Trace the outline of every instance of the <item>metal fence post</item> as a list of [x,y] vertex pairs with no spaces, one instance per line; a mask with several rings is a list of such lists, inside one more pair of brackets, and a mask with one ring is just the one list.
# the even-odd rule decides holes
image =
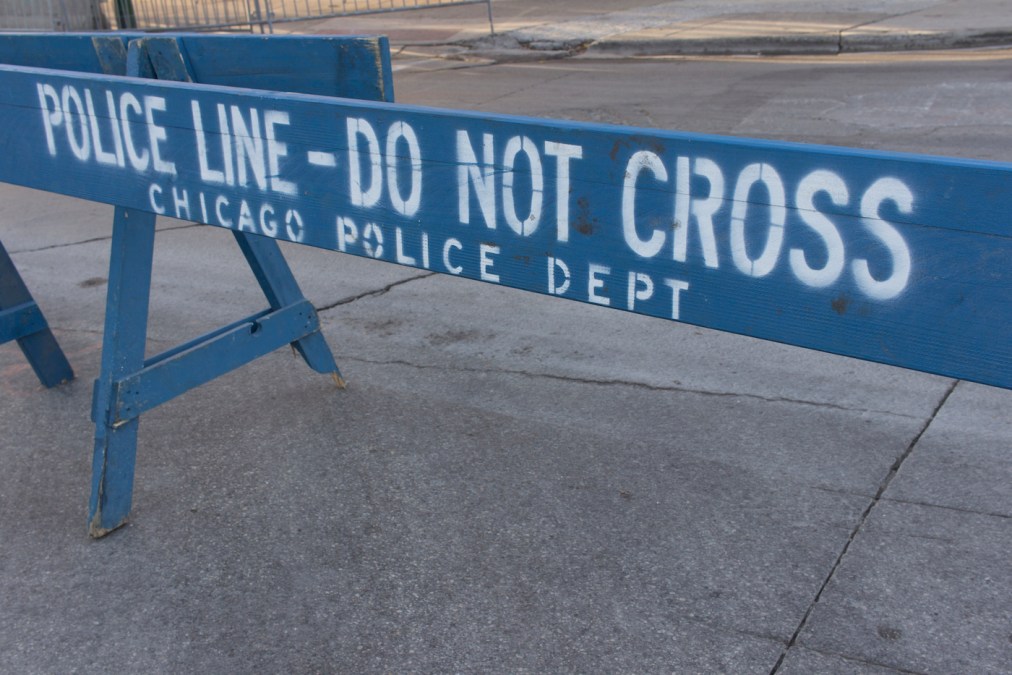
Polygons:
[[115,13],[117,25],[120,29],[132,29],[138,27],[134,8],[132,0],[115,0]]

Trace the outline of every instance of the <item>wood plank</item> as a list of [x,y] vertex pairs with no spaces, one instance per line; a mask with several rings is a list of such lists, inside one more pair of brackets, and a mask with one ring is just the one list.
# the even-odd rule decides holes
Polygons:
[[84,33],[0,33],[0,63],[23,66],[40,67],[113,75],[125,73],[126,46],[129,39],[138,34],[126,33],[106,34]]
[[1012,388],[1010,181],[1012,165],[554,121],[172,83],[150,83],[3,66],[0,70],[0,180],[441,272],[812,348]]
[[289,36],[179,34],[173,33],[152,34],[126,32],[111,34],[79,33],[0,33],[0,63],[17,66],[38,67],[122,76],[126,71],[127,46],[130,41],[142,41],[153,58],[178,59],[181,52],[184,63],[177,64],[179,72],[190,72],[193,81],[207,84],[385,101],[393,101],[393,85],[388,39],[381,36]]

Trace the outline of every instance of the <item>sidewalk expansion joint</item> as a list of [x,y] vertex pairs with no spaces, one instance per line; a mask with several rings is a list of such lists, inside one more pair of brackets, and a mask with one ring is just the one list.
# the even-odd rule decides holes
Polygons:
[[960,381],[955,379],[946,390],[930,415],[904,451],[895,461],[880,484],[874,496],[859,518],[832,567],[801,619],[796,630],[771,671],[769,675],[776,675],[790,650],[794,647],[825,591],[839,569],[851,546],[885,493],[905,461],[912,453],[958,385]]

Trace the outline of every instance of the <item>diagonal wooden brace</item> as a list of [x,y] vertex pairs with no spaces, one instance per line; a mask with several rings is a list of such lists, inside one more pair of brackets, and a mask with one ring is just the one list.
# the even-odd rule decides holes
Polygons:
[[0,344],[15,340],[41,383],[50,388],[73,379],[74,375],[68,360],[59,346],[43,315],[5,249],[0,242]]
[[[277,310],[303,303],[307,303],[276,241],[271,239],[234,231],[235,238],[269,303],[272,309]],[[322,374],[332,374],[337,386],[344,389],[345,384],[331,351],[319,330],[314,331],[292,342],[293,347],[313,370]]]
[[92,411],[96,423],[103,423],[115,428],[191,389],[195,388],[292,342],[293,336],[310,336],[319,332],[319,321],[314,308],[304,300],[275,311],[267,310],[225,327],[179,348],[147,360],[143,368],[112,383],[111,401],[105,409]]

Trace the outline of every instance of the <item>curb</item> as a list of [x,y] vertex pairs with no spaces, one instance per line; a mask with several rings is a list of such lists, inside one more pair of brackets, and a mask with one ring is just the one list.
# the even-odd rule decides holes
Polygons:
[[840,36],[830,35],[811,35],[807,36],[759,36],[740,38],[677,39],[633,41],[617,39],[605,39],[594,42],[587,47],[586,53],[595,55],[650,56],[681,55],[747,55],[751,56],[768,55],[803,54],[822,55],[840,53]]
[[462,51],[442,57],[461,60],[480,58],[502,63],[551,60],[581,56],[618,57],[699,55],[728,56],[824,55],[864,52],[888,52],[1003,47],[1012,46],[1012,29],[987,32],[971,31],[936,33],[883,33],[871,35],[857,32],[839,34],[831,33],[800,35],[768,35],[724,38],[636,40],[617,37],[583,42],[576,40],[523,43],[509,33],[454,43]]

